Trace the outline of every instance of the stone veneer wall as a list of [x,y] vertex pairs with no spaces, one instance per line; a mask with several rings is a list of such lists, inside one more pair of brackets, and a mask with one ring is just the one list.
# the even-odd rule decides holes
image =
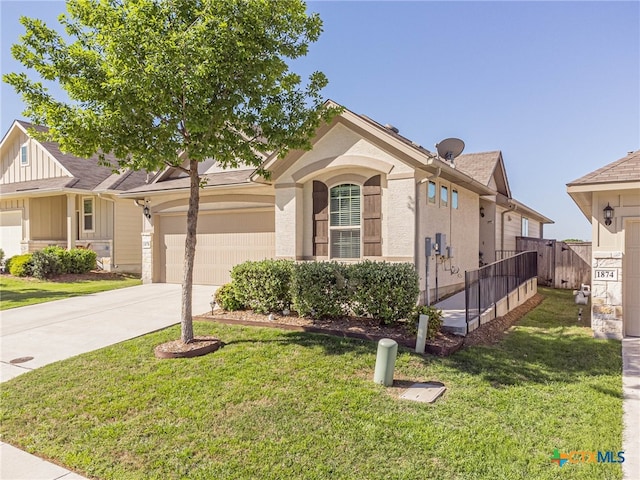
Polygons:
[[593,252],[593,269],[617,269],[617,281],[597,280],[592,270],[591,319],[592,329],[596,338],[608,338],[623,339],[623,308],[622,267],[623,257],[622,252],[616,251],[612,252]]
[[143,284],[153,283],[153,232],[142,232],[142,268],[141,277]]

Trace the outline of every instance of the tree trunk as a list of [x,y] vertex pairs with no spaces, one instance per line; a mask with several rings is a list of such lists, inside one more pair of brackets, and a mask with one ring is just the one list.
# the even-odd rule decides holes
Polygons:
[[181,338],[184,343],[188,343],[192,342],[194,338],[192,312],[192,297],[193,271],[195,256],[197,224],[199,208],[199,198],[200,180],[198,172],[198,162],[195,160],[190,160],[190,193],[187,216],[187,232],[185,241],[184,272],[182,287],[181,333]]

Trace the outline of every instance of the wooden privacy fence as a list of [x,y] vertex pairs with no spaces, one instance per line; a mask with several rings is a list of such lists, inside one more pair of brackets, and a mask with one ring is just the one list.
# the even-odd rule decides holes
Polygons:
[[582,284],[591,284],[591,242],[565,242],[561,241],[528,237],[516,237],[516,251],[496,251],[496,259],[506,258],[519,252],[528,251],[536,251],[538,256],[538,284],[555,288],[568,289],[580,289]]

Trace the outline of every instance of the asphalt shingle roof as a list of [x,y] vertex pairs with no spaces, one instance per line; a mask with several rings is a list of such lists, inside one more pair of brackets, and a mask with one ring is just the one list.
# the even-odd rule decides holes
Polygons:
[[568,185],[576,185],[593,184],[640,181],[640,149],[620,159],[602,167],[569,183]]
[[[241,184],[250,183],[250,178],[255,169],[246,169],[244,170],[237,170],[213,173],[200,176],[207,181],[205,188],[209,187]],[[190,185],[190,178],[186,176],[181,178],[166,180],[161,182],[144,185],[137,188],[130,189],[127,193],[140,193],[171,190],[182,189],[188,189]]]
[[492,151],[488,152],[474,153],[460,155],[454,161],[456,168],[486,186],[488,186],[496,167],[500,157],[500,151]]
[[[113,175],[113,169],[106,166],[100,165],[98,156],[96,155],[88,159],[77,157],[71,154],[62,152],[57,143],[48,141],[39,142],[77,181],[71,187],[86,190],[92,190]],[[125,172],[126,178],[120,183],[126,183],[128,188],[133,188],[144,184],[146,179],[146,172],[136,172],[136,175],[129,175]],[[25,121],[18,120],[17,122],[26,129],[32,128],[40,132],[45,132],[49,129],[43,126],[35,125]],[[117,160],[111,155],[107,155],[106,159],[117,168]],[[121,190],[124,188],[120,187],[115,189]]]

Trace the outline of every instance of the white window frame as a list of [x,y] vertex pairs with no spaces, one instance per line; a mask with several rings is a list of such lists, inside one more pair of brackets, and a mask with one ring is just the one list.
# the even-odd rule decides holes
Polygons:
[[[329,258],[332,259],[348,260],[361,259],[363,250],[363,186],[354,182],[341,182],[328,188],[328,208],[329,212],[328,219],[328,228]],[[341,186],[354,186],[358,188],[359,192],[359,206],[358,225],[352,225],[336,226],[332,225],[331,191]],[[359,242],[358,251],[359,255],[356,257],[344,257],[336,256],[333,251],[333,232],[338,231],[357,231],[359,232]]]
[[523,216],[522,218],[521,216],[521,236],[526,237],[530,236],[529,235],[529,220],[528,218]]
[[[82,197],[81,211],[82,233],[95,233],[95,197]],[[91,229],[85,229],[86,222],[85,224],[85,218],[90,215],[91,217]],[[87,214],[85,211],[85,203],[87,200],[91,202],[91,213]]]
[[459,197],[458,190],[452,188],[451,193],[451,208],[457,210],[459,207]]
[[20,166],[23,167],[29,166],[29,155],[28,146],[26,143],[20,146]]

